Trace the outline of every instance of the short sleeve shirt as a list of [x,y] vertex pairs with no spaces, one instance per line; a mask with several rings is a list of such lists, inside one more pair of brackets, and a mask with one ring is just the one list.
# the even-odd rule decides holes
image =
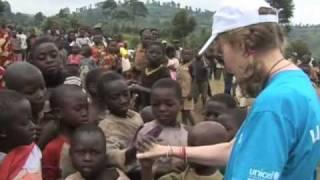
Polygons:
[[269,81],[266,87],[257,98],[247,118],[240,129],[237,135],[228,165],[225,180],[238,180],[242,179],[255,180],[310,180],[315,179],[315,170],[320,157],[320,108],[318,96],[309,79],[302,71],[298,70],[281,72],[273,76]]

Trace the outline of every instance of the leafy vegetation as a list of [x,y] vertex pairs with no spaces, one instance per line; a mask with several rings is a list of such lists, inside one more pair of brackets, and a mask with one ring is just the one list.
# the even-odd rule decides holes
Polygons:
[[188,36],[189,34],[193,32],[197,24],[195,19],[193,16],[189,16],[186,10],[182,10],[177,13],[176,14],[173,19],[172,22],[173,27],[172,28],[172,34],[174,38],[185,41],[184,40],[184,38]]
[[0,1],[0,14],[2,14],[3,13],[5,9],[5,5],[3,1],[1,0]]
[[281,10],[279,15],[280,17],[280,22],[284,24],[289,24],[290,22],[290,18],[292,18],[294,14],[294,7],[293,0],[265,0],[268,2],[274,7],[280,10]]
[[288,36],[289,36],[289,43],[291,42],[295,42],[300,40],[300,42],[302,41],[307,45],[311,52],[313,57],[314,57],[319,60],[320,60],[320,25],[308,26],[293,26]]

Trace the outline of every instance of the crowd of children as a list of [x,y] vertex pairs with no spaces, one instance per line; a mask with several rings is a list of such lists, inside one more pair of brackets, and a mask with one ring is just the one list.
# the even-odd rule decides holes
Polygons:
[[[106,48],[102,35],[94,35],[93,45],[86,44],[90,42],[81,31],[80,39],[75,39],[71,33],[69,39],[71,49],[64,49],[51,37],[46,36],[35,39],[30,50],[27,62],[16,62],[7,66],[3,77],[6,90],[0,90],[0,175],[12,179],[34,179],[55,180],[59,179],[76,180],[97,180],[101,179],[126,180],[177,179],[181,180],[192,179],[222,179],[223,168],[202,166],[175,158],[164,157],[157,160],[137,161],[136,154],[141,148],[141,142],[155,140],[163,145],[176,146],[189,146],[210,145],[225,142],[233,138],[240,127],[246,116],[246,109],[238,107],[237,101],[230,95],[224,94],[217,94],[208,98],[208,64],[203,58],[195,56],[195,50],[185,47],[180,53],[180,58],[177,57],[176,49],[170,46],[166,47],[152,35],[159,35],[147,28],[141,32],[143,42],[137,55],[140,60],[141,67],[135,69],[135,62],[130,65],[134,68],[123,73],[121,66],[121,54],[129,55],[118,46],[116,41],[109,41]],[[201,93],[204,112],[195,118],[194,106],[198,98]],[[67,57],[61,55],[61,51],[70,53]]]

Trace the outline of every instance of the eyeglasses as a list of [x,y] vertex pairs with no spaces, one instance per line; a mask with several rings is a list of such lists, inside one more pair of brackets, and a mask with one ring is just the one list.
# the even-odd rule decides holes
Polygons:
[[224,63],[223,56],[221,55],[215,55],[215,58],[218,63],[224,65]]

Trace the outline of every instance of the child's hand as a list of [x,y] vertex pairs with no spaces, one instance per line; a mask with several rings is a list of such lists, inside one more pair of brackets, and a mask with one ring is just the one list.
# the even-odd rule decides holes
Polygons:
[[127,163],[137,158],[135,156],[137,152],[137,147],[136,143],[139,131],[144,127],[142,126],[140,126],[137,130],[135,135],[134,135],[133,139],[130,143],[126,151],[126,157]]
[[135,84],[139,84],[139,82],[135,80],[129,80],[126,82],[130,85]]
[[144,91],[143,87],[137,84],[132,84],[129,86],[129,90],[134,91]]
[[148,137],[141,138],[137,143],[138,151],[137,157],[139,160],[146,159],[157,158],[162,156],[166,154],[168,151],[167,147],[156,144],[156,139],[150,136],[146,136]]
[[152,167],[154,163],[154,159],[140,159],[139,162],[142,168],[145,169],[152,169]]
[[183,161],[179,161],[179,162],[174,164],[173,171],[178,172],[176,173],[181,173],[182,172],[186,169],[186,165]]

